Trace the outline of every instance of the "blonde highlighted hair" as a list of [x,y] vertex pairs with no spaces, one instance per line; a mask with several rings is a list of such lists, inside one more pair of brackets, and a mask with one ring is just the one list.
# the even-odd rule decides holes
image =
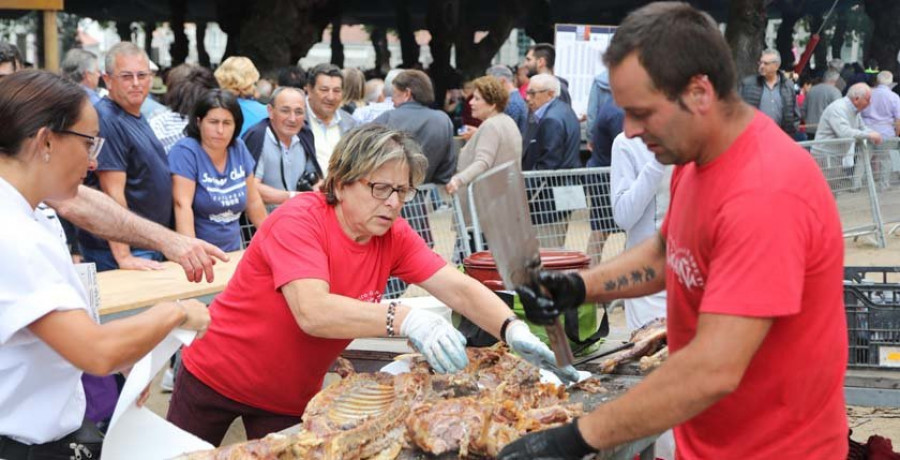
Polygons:
[[260,79],[260,74],[250,59],[242,56],[233,56],[226,59],[216,70],[214,75],[221,88],[230,91],[239,97],[246,98],[251,98],[255,97],[256,91],[255,84]]
[[335,147],[329,162],[327,177],[323,186],[327,201],[332,207],[339,202],[335,192],[341,186],[351,184],[371,174],[387,163],[394,161],[401,161],[409,167],[409,185],[415,187],[423,182],[427,166],[427,159],[421,152],[421,148],[408,134],[377,124],[367,124],[350,131],[343,136]]

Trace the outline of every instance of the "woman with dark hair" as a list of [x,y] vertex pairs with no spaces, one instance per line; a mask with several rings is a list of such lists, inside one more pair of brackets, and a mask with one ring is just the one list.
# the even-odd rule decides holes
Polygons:
[[267,214],[253,177],[254,161],[245,144],[238,137],[243,121],[241,109],[236,97],[226,90],[213,89],[205,93],[196,103],[186,129],[187,137],[177,142],[170,151],[168,159],[173,181],[173,191],[176,231],[212,243],[224,251],[234,251],[241,248],[239,217],[246,210],[250,221],[258,229]]
[[81,87],[52,73],[28,70],[5,76],[0,87],[0,194],[0,252],[4,259],[0,267],[0,367],[4,371],[0,386],[0,458],[11,460],[26,459],[99,458],[102,439],[91,422],[85,420],[86,403],[81,378],[83,372],[104,376],[131,366],[177,327],[205,332],[210,320],[205,305],[196,301],[164,302],[132,317],[100,324],[60,235],[59,221],[47,219],[38,208],[44,200],[64,200],[74,197],[88,170],[93,169],[104,139],[100,138],[98,116]]
[[218,88],[218,84],[211,71],[207,68],[192,64],[182,64],[168,71],[166,82],[168,90],[162,100],[169,110],[162,111],[149,119],[149,123],[154,133],[168,153],[177,141],[185,137],[185,129],[188,123],[188,119],[196,103],[208,90]]

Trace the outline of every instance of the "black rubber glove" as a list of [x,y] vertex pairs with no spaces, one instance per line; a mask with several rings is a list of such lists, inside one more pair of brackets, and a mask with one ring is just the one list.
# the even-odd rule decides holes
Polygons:
[[516,288],[528,320],[535,324],[548,325],[556,318],[567,310],[577,308],[585,302],[585,285],[582,277],[576,272],[542,271],[536,274],[531,284],[527,286],[520,286]]
[[504,447],[498,455],[498,460],[525,460],[540,459],[545,460],[568,459],[580,459],[584,456],[598,452],[584,440],[577,427],[577,419],[571,423],[558,427],[529,434]]

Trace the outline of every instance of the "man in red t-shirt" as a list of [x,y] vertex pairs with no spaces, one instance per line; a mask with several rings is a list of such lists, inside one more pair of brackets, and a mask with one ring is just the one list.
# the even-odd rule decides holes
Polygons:
[[710,17],[683,3],[655,3],[635,11],[620,25],[605,55],[614,97],[626,114],[624,130],[628,137],[640,137],[661,163],[677,165],[671,182],[671,207],[660,234],[612,261],[580,273],[538,273],[536,285],[518,289],[531,319],[543,323],[588,298],[598,301],[643,296],[666,288],[668,296],[668,338],[671,354],[669,360],[628,393],[568,425],[530,435],[504,448],[500,459],[573,458],[675,428],[678,459],[846,458],[847,450],[843,380],[847,354],[847,336],[842,297],[843,242],[838,212],[827,183],[812,158],[763,114],[740,101],[735,89],[735,71],[728,46]]

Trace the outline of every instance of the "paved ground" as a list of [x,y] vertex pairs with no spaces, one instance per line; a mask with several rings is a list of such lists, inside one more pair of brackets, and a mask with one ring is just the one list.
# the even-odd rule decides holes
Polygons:
[[[900,451],[900,409],[849,406],[848,411],[849,423],[854,432],[853,439],[865,443],[870,435],[878,434],[893,439],[895,448]],[[876,248],[866,237],[855,241],[846,239],[845,265],[875,266],[884,265],[900,265],[900,237],[896,236],[887,237],[888,247],[884,249]],[[169,394],[160,392],[158,384],[160,376],[157,376],[148,405],[154,412],[164,415],[168,405]],[[235,443],[246,439],[243,427],[237,420],[232,426],[225,438],[224,444]],[[612,327],[624,327],[624,315],[620,309],[612,313]],[[569,239],[579,234],[584,235],[575,228],[570,228]],[[604,250],[604,257],[608,256]]]

